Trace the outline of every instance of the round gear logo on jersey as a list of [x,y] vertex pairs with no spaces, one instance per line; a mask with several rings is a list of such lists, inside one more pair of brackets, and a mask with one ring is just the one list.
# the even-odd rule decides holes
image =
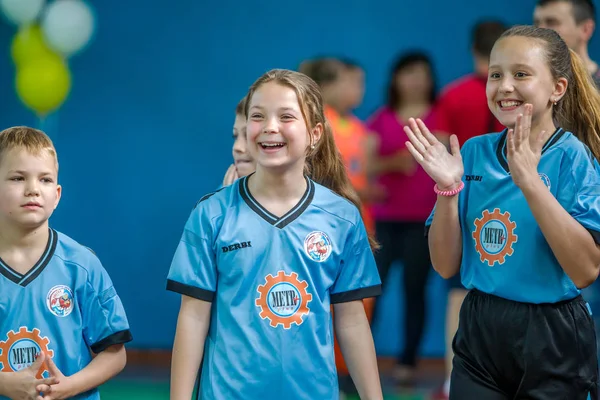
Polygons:
[[[26,327],[21,327],[18,332],[9,331],[7,335],[7,340],[0,342],[0,361],[1,367],[0,372],[18,372],[28,367],[34,363],[36,355],[43,351],[50,357],[54,356],[53,351],[48,348],[50,342],[47,337],[42,337],[39,329],[35,328],[30,332]],[[48,370],[44,369],[39,371],[38,378],[40,378],[42,373]]]
[[292,324],[301,325],[303,321],[303,317],[309,313],[308,303],[312,300],[312,295],[308,293],[308,282],[298,280],[298,274],[293,272],[288,275],[283,271],[279,271],[276,276],[268,274],[263,285],[258,286],[259,297],[255,300],[255,305],[259,307],[260,311],[259,315],[263,319],[268,319],[270,322],[270,326],[275,327],[282,325],[284,329],[290,329]]
[[551,189],[551,183],[549,177],[545,174],[543,173],[539,173],[539,176],[542,181],[546,186],[549,189]]
[[327,260],[331,254],[332,248],[331,241],[328,236],[324,233],[320,231],[314,231],[307,235],[304,241],[304,249],[307,255],[314,261],[319,262],[323,262]]
[[50,289],[47,295],[46,303],[48,308],[55,316],[60,317],[66,317],[72,312],[74,304],[72,291],[69,287],[62,285],[57,285]]
[[474,221],[475,230],[472,234],[475,244],[476,251],[479,253],[481,262],[486,262],[490,267],[497,263],[501,265],[505,262],[506,258],[514,253],[513,244],[517,242],[518,236],[514,234],[517,224],[509,219],[511,216],[509,212],[500,213],[500,209],[496,208],[491,214],[488,210],[484,210],[482,216]]

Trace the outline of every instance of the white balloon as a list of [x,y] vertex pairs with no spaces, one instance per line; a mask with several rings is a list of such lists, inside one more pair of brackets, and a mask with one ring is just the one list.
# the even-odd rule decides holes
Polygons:
[[27,24],[32,22],[37,18],[44,6],[45,0],[0,0],[0,7],[7,20],[17,25]]
[[41,27],[48,46],[65,56],[70,56],[84,48],[89,42],[94,31],[94,16],[90,8],[84,1],[78,0],[57,0],[47,6],[42,18]]

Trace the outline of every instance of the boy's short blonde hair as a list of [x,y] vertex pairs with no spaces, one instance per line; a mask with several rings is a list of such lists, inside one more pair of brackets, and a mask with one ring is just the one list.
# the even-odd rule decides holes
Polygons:
[[58,170],[58,164],[57,153],[52,141],[45,133],[40,130],[24,126],[16,126],[4,130],[0,132],[0,163],[3,154],[7,151],[17,148],[22,148],[31,154],[38,155],[44,151],[47,151],[54,159]]

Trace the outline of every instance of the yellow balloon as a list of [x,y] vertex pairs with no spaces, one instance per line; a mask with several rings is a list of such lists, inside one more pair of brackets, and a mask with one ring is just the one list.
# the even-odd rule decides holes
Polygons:
[[32,60],[43,58],[57,54],[50,49],[46,44],[44,40],[43,34],[39,25],[30,25],[21,27],[12,40],[11,49],[12,58],[17,68],[24,65]]
[[63,104],[69,93],[71,85],[71,79],[70,72],[67,65],[59,56],[53,55],[31,61],[17,69],[16,78],[16,90],[19,97],[24,104],[40,116],[44,116],[57,109]]

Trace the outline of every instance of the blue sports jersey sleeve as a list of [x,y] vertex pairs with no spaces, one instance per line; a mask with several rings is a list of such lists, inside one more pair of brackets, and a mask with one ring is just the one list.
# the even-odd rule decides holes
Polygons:
[[361,218],[353,228],[345,244],[343,252],[343,257],[338,275],[333,285],[330,290],[331,300],[332,304],[352,301],[377,296],[381,294],[381,283],[374,257],[369,242],[366,230]]
[[173,259],[168,276],[167,289],[184,295],[211,302],[213,299],[217,283],[217,275],[216,256],[212,246],[213,240],[211,221],[208,211],[203,202],[199,202],[197,206],[192,212],[186,224],[181,238]]
[[123,305],[108,274],[101,264],[97,257],[92,254],[87,281],[79,299],[82,316],[84,339],[93,352],[97,354],[113,345],[126,343],[132,340],[128,322]]
[[425,235],[427,235],[431,226],[433,219],[435,211],[435,204],[430,214],[425,223]]
[[568,149],[570,158],[569,162],[563,163],[560,173],[559,182],[559,186],[557,190],[557,198],[560,203],[569,213],[574,218],[591,233],[596,243],[600,245],[600,167],[597,160],[593,157],[585,147],[582,145]]

